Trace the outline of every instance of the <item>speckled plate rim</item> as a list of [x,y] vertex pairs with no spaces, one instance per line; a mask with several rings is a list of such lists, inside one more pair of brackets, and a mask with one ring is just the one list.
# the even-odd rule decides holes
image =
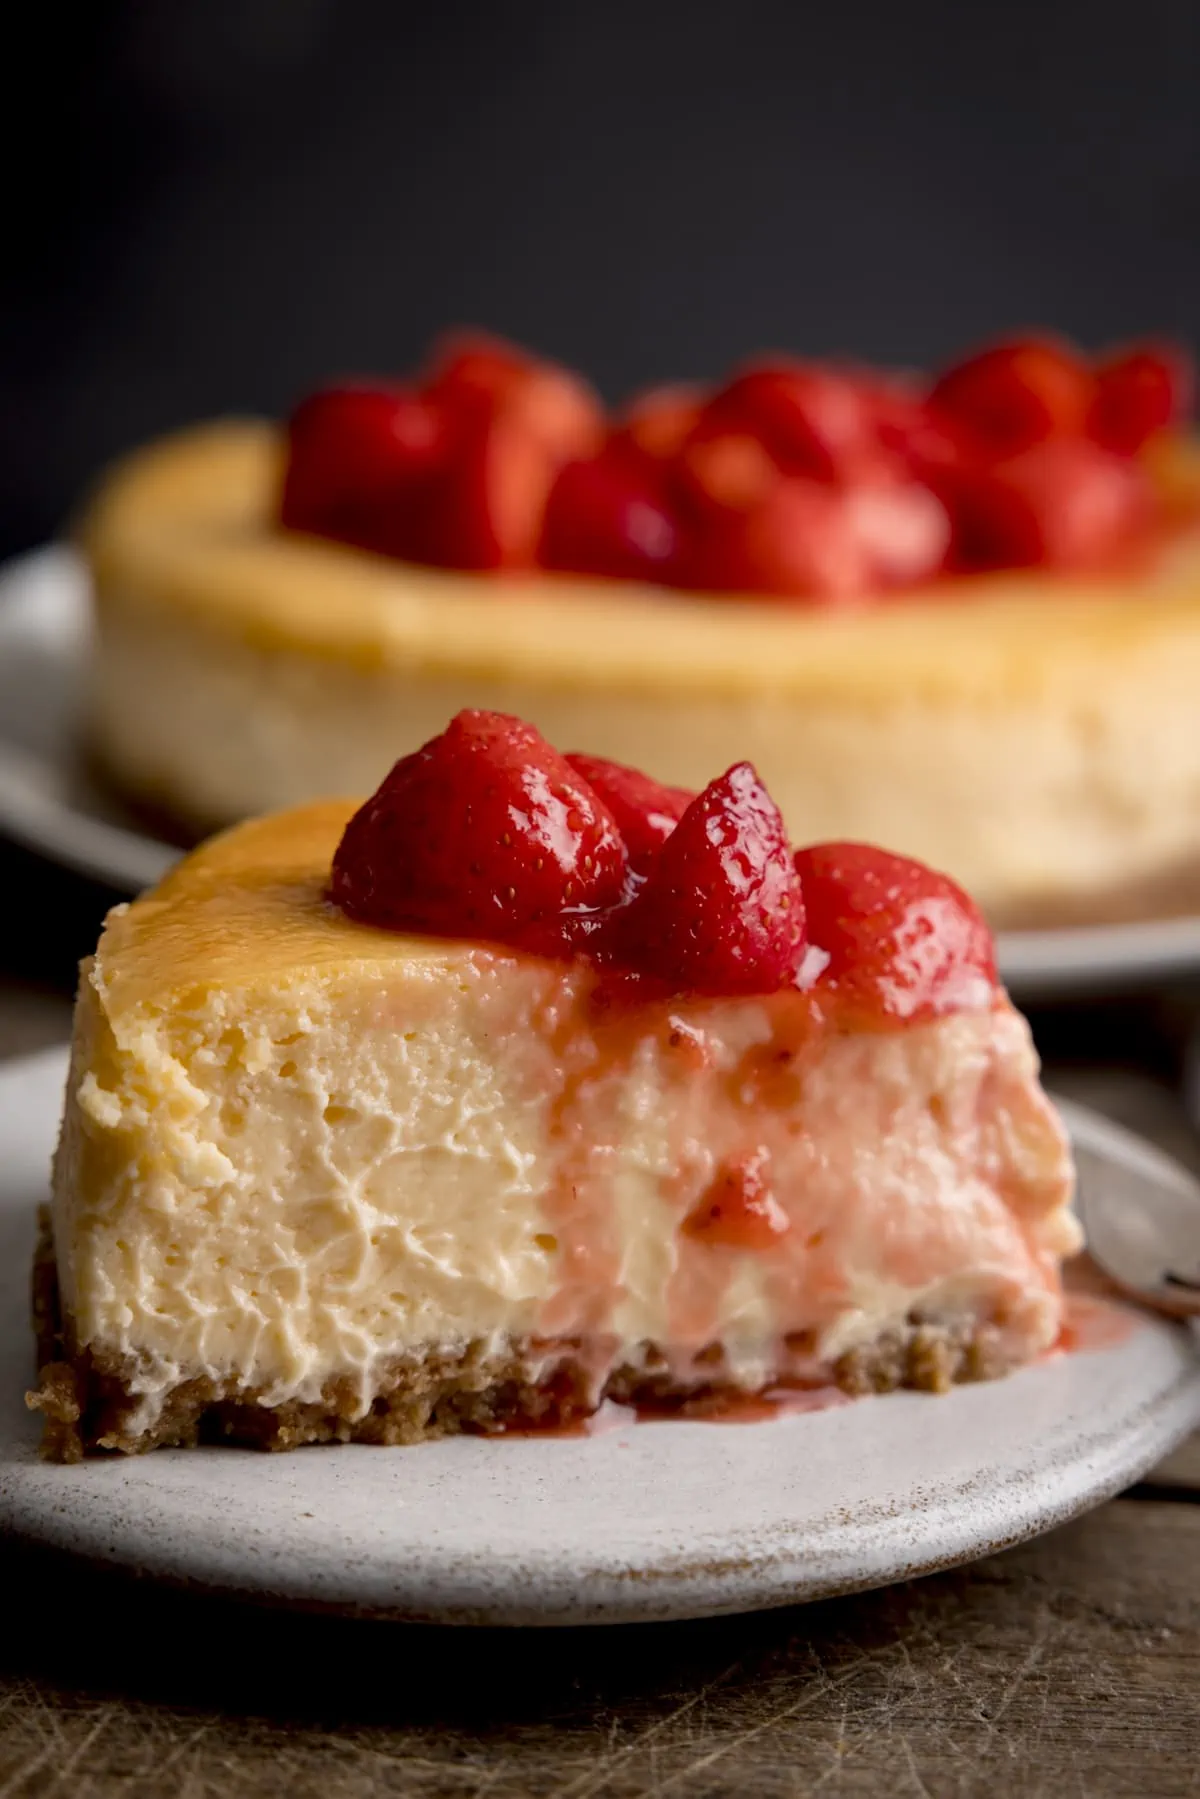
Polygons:
[[[27,1315],[28,1259],[66,1072],[62,1050],[0,1066],[0,1530],[112,1567],[275,1604],[443,1624],[542,1625],[666,1620],[774,1607],[894,1582],[972,1559],[1048,1529],[1134,1481],[1200,1421],[1200,1352],[1184,1329],[1139,1319],[1126,1340],[940,1398],[904,1393],[747,1426],[680,1423],[625,1425],[587,1439],[456,1439],[407,1450],[320,1449],[273,1457],[235,1450],[172,1451],[63,1469],[37,1458],[38,1425],[21,1400],[32,1371]],[[1072,1132],[1111,1160],[1162,1175],[1166,1159],[1116,1127],[1069,1106]]]
[[[157,881],[181,852],[122,816],[116,804],[85,779],[74,737],[80,671],[87,648],[86,574],[78,557],[68,546],[54,545],[13,560],[0,571],[0,829],[46,857],[130,896]],[[1049,998],[1062,994],[1103,991],[1200,969],[1200,915],[1153,921],[1002,933],[998,945],[1002,971],[1012,994],[1022,1000]]]

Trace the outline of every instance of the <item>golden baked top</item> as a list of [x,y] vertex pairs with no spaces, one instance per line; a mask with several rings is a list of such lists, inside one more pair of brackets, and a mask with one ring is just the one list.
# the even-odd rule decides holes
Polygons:
[[405,961],[443,965],[463,948],[352,923],[327,897],[333,855],[356,801],[326,801],[246,822],[208,841],[181,861],[151,892],[110,914],[95,959],[110,1019],[185,998],[191,990],[279,985],[337,967],[367,975]]

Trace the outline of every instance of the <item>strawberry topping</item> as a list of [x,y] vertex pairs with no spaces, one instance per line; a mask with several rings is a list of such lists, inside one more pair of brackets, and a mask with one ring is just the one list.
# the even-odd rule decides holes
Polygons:
[[407,388],[359,385],[331,388],[312,395],[298,407],[289,424],[289,454],[281,500],[281,521],[286,527],[368,548],[386,555],[403,555],[420,537],[422,515],[451,456],[449,423],[437,408]]
[[[333,861],[331,897],[352,919],[377,928],[483,941],[550,957],[591,959],[601,973],[597,1005],[671,995],[758,995],[790,990],[798,1003],[839,1003],[861,1018],[886,1023],[990,1004],[996,978],[991,937],[977,909],[954,883],[919,864],[860,844],[828,844],[792,854],[781,815],[749,763],[738,763],[696,797],[601,757],[558,754],[533,727],[507,715],[467,710],[420,750],[402,759],[348,824]],[[751,1188],[741,1212],[756,1216]]]
[[1062,439],[1045,442],[989,469],[962,472],[950,488],[957,565],[971,570],[1044,566],[1065,571],[1101,569],[1138,543],[1153,519],[1153,492],[1141,466],[1117,457],[1085,440]]
[[627,457],[607,451],[590,460],[573,462],[564,468],[547,500],[540,549],[540,561],[546,569],[580,570],[606,577],[660,583],[669,582],[679,547],[679,531],[655,471],[638,465]]
[[827,843],[798,851],[794,860],[803,891],[810,939],[829,959],[819,978],[821,987],[851,1009],[871,1017],[918,1020],[986,1002],[997,981],[991,933],[973,901],[953,881],[916,861],[859,843]]
[[993,346],[951,368],[934,386],[930,399],[932,410],[965,435],[982,454],[995,457],[1013,456],[1053,436],[1081,437],[1085,433],[1096,390],[1095,376],[1071,348],[1048,339],[1025,339]]
[[351,819],[333,862],[333,899],[353,918],[389,929],[479,938],[535,947],[551,953],[571,944],[581,919],[620,900],[626,881],[626,854],[616,822],[588,783],[530,726],[506,715],[472,711],[459,713],[442,734],[396,764],[377,791]]
[[674,989],[716,994],[773,992],[794,980],[806,947],[803,898],[790,854],[782,817],[749,763],[739,763],[713,782],[691,803],[661,847],[641,889],[621,917],[617,938],[622,956],[638,968],[652,972]]
[[1104,447],[1125,456],[1136,455],[1155,434],[1179,423],[1191,409],[1195,377],[1189,358],[1174,345],[1145,346],[1120,353],[1102,362],[1097,369],[1097,390],[1089,423],[1092,436]]
[[1146,448],[1183,423],[1192,401],[1191,364],[1173,346],[1141,345],[1092,361],[1065,342],[1033,336],[996,344],[949,367],[929,388],[860,368],[777,359],[748,366],[714,389],[688,385],[650,389],[609,419],[591,387],[571,372],[481,333],[444,339],[414,385],[342,387],[312,396],[293,415],[279,517],[284,525],[411,561],[479,572],[554,570],[736,596],[831,604],[877,598],[954,573],[1037,566],[1061,570],[1116,570],[1157,534],[1188,524],[1196,505],[1167,506],[1170,468]]
[[712,432],[740,430],[756,437],[784,472],[823,481],[851,481],[875,456],[877,444],[871,403],[858,384],[838,371],[800,363],[775,363],[747,369],[714,397],[706,409],[704,427]]
[[834,602],[856,599],[869,588],[872,576],[871,551],[857,528],[848,496],[807,478],[780,482],[761,503],[744,511],[711,517],[694,535],[689,575],[694,588],[783,599]]
[[602,758],[573,753],[565,758],[600,798],[614,819],[622,836],[631,867],[639,871],[652,860],[656,852],[670,835],[695,796],[691,791],[664,785],[639,771]]

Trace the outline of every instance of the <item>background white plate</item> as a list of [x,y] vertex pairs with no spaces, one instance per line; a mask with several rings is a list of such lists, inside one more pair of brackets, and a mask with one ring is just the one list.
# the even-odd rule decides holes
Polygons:
[[[87,649],[86,577],[78,558],[66,547],[52,547],[13,561],[0,575],[0,828],[54,859],[129,895],[156,881],[180,851],[150,835],[85,774],[76,744],[79,679]],[[1000,934],[999,951],[1002,973],[1018,1000],[1109,989],[1119,985],[1169,977],[1200,967],[1200,916],[1141,923]]]
[[[592,1438],[451,1440],[398,1451],[356,1446],[272,1456],[218,1447],[58,1468],[37,1459],[38,1422],[21,1403],[32,1369],[27,1313],[28,1265],[66,1069],[62,1052],[0,1068],[0,1527],[101,1562],[292,1604],[442,1622],[546,1624],[671,1619],[774,1606],[887,1583],[978,1556],[1048,1528],[1136,1479],[1200,1420],[1200,1353],[1185,1330],[1144,1318],[1118,1346],[1053,1359],[1001,1382],[958,1390],[943,1398],[904,1393],[753,1425],[674,1423],[629,1425]],[[1113,1126],[1070,1108],[1072,1130],[1108,1157],[1160,1175],[1164,1159]]]

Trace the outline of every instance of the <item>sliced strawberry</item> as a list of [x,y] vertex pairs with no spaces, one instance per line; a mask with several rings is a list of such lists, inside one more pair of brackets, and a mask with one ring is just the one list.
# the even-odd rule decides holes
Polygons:
[[605,759],[572,752],[565,759],[591,787],[614,818],[621,833],[631,867],[640,872],[652,860],[696,796],[692,791],[663,785],[639,771]]
[[439,407],[401,386],[348,385],[313,393],[294,411],[288,427],[288,455],[280,507],[280,521],[286,528],[321,535],[394,556],[420,557],[423,513],[448,461],[451,440],[448,422]]
[[544,567],[647,582],[670,583],[677,557],[679,537],[675,521],[655,474],[624,455],[608,450],[589,460],[569,463],[559,473],[547,500],[538,558]]
[[1138,541],[1153,517],[1153,494],[1147,475],[1138,465],[1103,450],[1085,439],[1049,441],[989,469],[960,470],[947,491],[954,527],[954,566],[970,570],[1044,566],[1070,572],[1104,568]]
[[1164,344],[1135,347],[1111,356],[1096,367],[1097,391],[1089,422],[1091,434],[1100,445],[1119,454],[1135,455],[1154,434],[1184,420],[1192,408],[1195,373],[1189,356],[1181,346]]
[[788,1230],[791,1222],[771,1191],[769,1153],[762,1147],[723,1163],[709,1188],[682,1223],[683,1233],[704,1243],[753,1252],[771,1249]]
[[950,879],[913,860],[857,843],[826,843],[798,851],[795,856],[811,943],[830,958],[817,983],[866,1019],[918,1019],[989,1004],[997,980],[992,936],[975,903]]
[[615,941],[622,960],[668,984],[672,990],[714,994],[769,993],[793,982],[806,946],[803,903],[781,815],[749,763],[742,762],[707,787],[689,806],[651,865],[644,886],[617,922]]
[[1051,339],[1031,338],[997,344],[951,367],[934,385],[929,401],[933,413],[967,435],[977,453],[992,458],[1011,457],[1052,437],[1084,434],[1096,392],[1095,378],[1083,359],[1069,346]]
[[816,482],[795,478],[782,481],[759,506],[748,512],[714,516],[692,544],[687,582],[698,588],[792,599],[839,601],[851,599],[870,589],[874,576],[870,551],[860,536],[843,494]]
[[552,953],[570,952],[572,917],[619,902],[624,890],[627,860],[614,818],[590,787],[532,726],[500,713],[461,711],[442,734],[396,764],[377,791],[350,820],[333,862],[332,898],[356,920],[385,928],[456,937],[476,937]]
[[878,451],[870,404],[857,383],[843,373],[813,365],[781,361],[747,368],[711,399],[697,428],[696,437],[741,432],[756,436],[784,471],[828,482],[852,479]]

